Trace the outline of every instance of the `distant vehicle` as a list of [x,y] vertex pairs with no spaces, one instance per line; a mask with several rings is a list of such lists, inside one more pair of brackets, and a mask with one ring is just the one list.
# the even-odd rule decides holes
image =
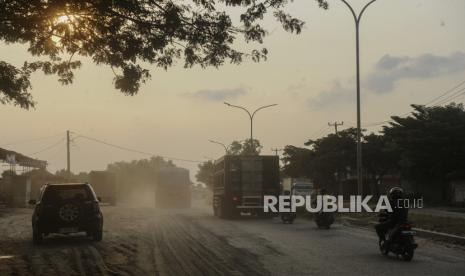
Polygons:
[[99,201],[92,188],[89,183],[73,183],[69,184],[46,184],[41,188],[38,200],[30,200],[29,203],[35,205],[34,211],[32,217],[33,239],[33,244],[39,244],[43,242],[43,237],[53,233],[67,234],[81,232],[86,232],[87,236],[92,238],[96,241],[101,241],[103,233],[103,216],[99,206]]
[[329,229],[330,227],[334,222],[334,217],[333,213],[329,212],[327,212],[319,211],[315,216],[315,222],[320,229]]
[[[280,214],[282,222],[285,224],[287,223],[292,224],[296,218],[296,212],[281,212]],[[291,195],[290,191],[286,190],[284,192],[283,190],[283,195],[288,196],[290,196]],[[292,200],[289,198],[290,199],[286,200],[288,202],[289,206],[292,204]]]
[[117,196],[116,179],[115,174],[110,172],[104,171],[91,171],[89,174],[89,182],[92,186],[95,192],[100,199],[102,203],[108,203],[111,205],[116,205],[117,200]]
[[231,218],[239,215],[243,212],[247,212],[253,214],[261,216],[268,215],[263,212],[263,195],[269,195],[278,196],[280,188],[279,179],[279,160],[277,156],[240,156],[226,155],[216,161],[215,164],[213,178],[213,189],[214,193],[213,204],[214,215],[223,218]]
[[292,188],[293,194],[293,195],[310,196],[313,192],[314,187],[312,182],[303,182],[298,181],[293,184],[293,190]]
[[292,195],[296,195],[309,196],[313,193],[314,189],[314,185],[312,181],[306,178],[294,178],[286,177],[288,178],[283,178],[282,183],[282,191],[286,190],[291,191]]
[[191,184],[189,176],[189,170],[183,168],[175,167],[166,167],[158,170],[155,191],[155,208],[190,208],[191,204]]

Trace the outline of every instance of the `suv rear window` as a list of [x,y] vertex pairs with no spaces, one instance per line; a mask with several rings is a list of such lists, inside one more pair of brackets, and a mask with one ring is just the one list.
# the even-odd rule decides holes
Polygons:
[[83,201],[92,200],[93,197],[90,191],[86,186],[82,185],[66,185],[60,186],[50,186],[45,189],[43,196],[42,201],[46,203],[50,203],[60,201],[67,201],[72,200]]

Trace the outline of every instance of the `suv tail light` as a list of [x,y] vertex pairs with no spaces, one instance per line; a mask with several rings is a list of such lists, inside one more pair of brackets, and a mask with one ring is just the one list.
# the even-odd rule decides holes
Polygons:
[[41,205],[40,203],[36,205],[35,210],[37,215],[40,215],[42,212],[43,208],[42,203]]

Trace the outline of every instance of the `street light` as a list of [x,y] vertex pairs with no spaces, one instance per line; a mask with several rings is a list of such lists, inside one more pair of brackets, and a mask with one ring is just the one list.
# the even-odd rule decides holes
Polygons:
[[225,102],[223,103],[226,105],[232,107],[238,108],[243,110],[246,111],[249,116],[250,120],[250,140],[252,144],[253,142],[253,119],[255,115],[258,111],[269,107],[275,106],[278,104],[274,104],[263,106],[258,108],[252,113],[251,113],[245,108],[241,106],[232,105],[232,104]]
[[356,34],[356,69],[357,103],[357,184],[358,192],[361,196],[363,191],[362,168],[362,155],[361,132],[361,125],[360,102],[360,72],[359,49],[359,27],[361,18],[367,7],[377,0],[372,0],[365,5],[357,16],[354,10],[346,0],[341,0],[350,10],[353,16],[355,22]]
[[223,143],[216,141],[212,140],[208,140],[209,142],[223,146],[225,150],[225,153],[227,156],[228,152],[228,147]]

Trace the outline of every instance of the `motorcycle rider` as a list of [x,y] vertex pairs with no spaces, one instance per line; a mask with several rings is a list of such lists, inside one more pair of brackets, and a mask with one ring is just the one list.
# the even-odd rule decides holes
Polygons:
[[399,206],[399,200],[404,199],[404,193],[402,188],[398,187],[394,187],[389,190],[388,195],[389,202],[392,208],[392,212],[380,213],[380,223],[375,226],[376,231],[380,240],[386,240],[386,234],[389,230],[390,232],[388,239],[389,242],[391,236],[396,232],[396,228],[402,223],[406,222],[408,217],[408,208],[402,208],[402,206]]
[[[315,221],[316,223],[319,228],[324,228],[329,229],[331,224],[333,224],[334,220],[334,216],[332,212],[325,212],[322,210],[320,210],[315,216]],[[324,188],[322,188],[319,193],[319,197],[320,196],[324,197],[325,195],[329,195],[326,189]],[[316,205],[316,200],[315,198],[314,205]]]
[[[290,212],[281,212],[281,221],[282,219],[283,223],[287,223],[288,222],[292,224],[296,217],[296,212],[292,212],[292,210],[288,211]],[[287,190],[285,190],[282,195],[289,196],[289,199],[286,199],[283,201],[287,202],[290,207],[288,208],[292,208],[292,196],[291,191]]]

